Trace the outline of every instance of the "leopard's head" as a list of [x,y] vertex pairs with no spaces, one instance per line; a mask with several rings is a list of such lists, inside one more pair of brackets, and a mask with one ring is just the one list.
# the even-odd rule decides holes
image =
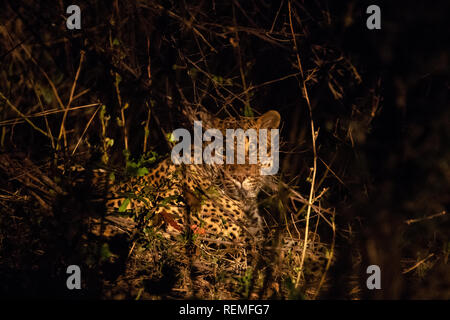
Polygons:
[[[191,122],[200,121],[205,136],[210,129],[219,132],[223,140],[219,144],[219,148],[213,148],[212,156],[220,158],[222,163],[206,164],[196,167],[197,171],[203,172],[202,176],[209,177],[215,180],[215,184],[220,185],[225,193],[236,200],[243,200],[247,202],[255,200],[262,187],[272,180],[274,172],[267,174],[269,168],[278,168],[278,145],[271,147],[279,142],[278,130],[273,130],[279,128],[281,117],[277,111],[271,110],[258,117],[230,117],[223,119],[217,118],[203,108],[194,109],[188,108],[185,113]],[[207,148],[211,142],[203,140],[203,149]],[[215,136],[208,141],[216,141]],[[230,156],[234,161],[229,161]],[[265,132],[266,136],[260,136]],[[252,152],[255,157],[251,157]]]
[[[263,173],[263,169],[267,170],[278,166],[278,146],[272,149],[272,138],[271,129],[278,129],[281,117],[277,111],[271,110],[256,118],[248,119],[235,123],[238,127],[229,127],[229,121],[224,133],[225,141],[225,145],[232,144],[234,151],[234,164],[225,163],[221,168],[222,176],[222,184],[226,193],[236,200],[243,200],[247,202],[255,200],[261,189],[273,179],[272,175]],[[226,129],[241,129],[247,133],[253,130],[256,134],[252,137],[246,134],[235,137],[226,134]],[[239,149],[245,151],[244,163],[238,163],[238,158],[237,154],[239,150],[238,143],[240,137],[243,142],[243,149]],[[261,136],[261,129],[266,129],[267,137],[267,142]],[[253,151],[257,155],[256,162],[252,163],[250,155]],[[260,157],[260,152],[267,157],[264,158]],[[278,144],[278,136],[274,138]],[[225,126],[228,121],[224,121]],[[227,151],[226,156],[230,156]],[[266,148],[264,150],[264,141]],[[275,134],[278,135],[278,130]]]

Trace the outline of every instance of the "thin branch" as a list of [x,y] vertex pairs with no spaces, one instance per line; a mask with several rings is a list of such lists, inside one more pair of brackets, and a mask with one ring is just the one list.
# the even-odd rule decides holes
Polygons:
[[288,2],[289,14],[289,18],[290,26],[292,37],[294,44],[294,49],[296,52],[297,64],[301,74],[302,84],[302,90],[303,96],[306,100],[309,111],[311,127],[311,134],[313,150],[313,175],[312,175],[310,191],[306,216],[306,221],[305,232],[304,245],[300,265],[299,271],[297,277],[296,283],[296,287],[300,286],[299,285],[300,277],[303,270],[303,267],[306,254],[306,249],[308,241],[309,225],[310,215],[313,204],[315,183],[317,170],[317,162],[316,141],[318,133],[315,132],[311,106],[309,97],[308,92],[306,87],[306,83],[300,57],[298,52],[298,48],[292,21],[292,16],[291,1]]
[[426,258],[425,258],[421,260],[411,267],[407,269],[406,269],[401,273],[404,274],[408,273],[410,272],[418,267],[425,262],[425,261],[434,256],[434,253],[429,254]]
[[444,209],[444,211],[425,217],[416,219],[410,219],[404,222],[408,225],[419,222],[427,220],[429,220],[433,219],[437,217],[443,216],[447,214],[447,213]]
[[85,128],[76,145],[72,152],[72,156],[75,153],[78,147],[81,142],[82,139],[90,125],[98,111],[101,107],[102,106],[98,106],[94,113],[88,122]]
[[38,127],[24,114],[4,96],[2,92],[0,92],[0,98],[4,99],[7,105],[9,106],[17,113],[28,123],[36,130],[44,135],[49,138],[49,137],[48,133],[47,133]]
[[69,100],[67,105],[65,108],[63,117],[62,122],[60,128],[60,130],[57,141],[57,149],[58,151],[60,145],[59,143],[62,136],[64,133],[64,147],[67,147],[67,143],[65,135],[65,123],[70,106],[73,100],[74,93],[79,75],[80,73],[85,54],[84,51],[81,51],[80,61],[71,90]]

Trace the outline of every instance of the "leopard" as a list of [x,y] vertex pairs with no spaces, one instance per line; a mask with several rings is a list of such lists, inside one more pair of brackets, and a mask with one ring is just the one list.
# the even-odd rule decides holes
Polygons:
[[[246,161],[242,164],[175,164],[170,157],[163,160],[145,176],[134,177],[122,183],[113,185],[110,191],[111,196],[105,204],[110,213],[115,211],[132,213],[146,224],[150,223],[162,230],[164,236],[171,239],[190,233],[205,240],[229,242],[244,242],[262,235],[263,220],[258,209],[258,195],[264,188],[275,184],[276,177],[260,174],[261,167],[270,166],[270,163],[249,163],[248,156],[251,145],[248,136],[244,136],[245,140]],[[226,129],[241,129],[245,131],[249,129],[279,129],[281,117],[277,111],[271,110],[258,117],[242,117],[238,119],[231,117],[223,119],[216,118],[203,111],[197,113],[198,117],[192,117],[191,111],[191,120],[201,120],[205,129],[217,129],[226,137]],[[271,152],[269,134],[268,146],[267,152]],[[237,139],[233,138],[233,142],[236,148]],[[223,149],[219,156],[224,157]]]
[[[159,161],[142,176],[128,177],[119,181],[113,179],[107,189],[107,197],[105,204],[109,217],[126,216],[134,232],[152,233],[162,237],[170,245],[175,244],[175,265],[186,264],[186,258],[190,256],[184,248],[185,239],[195,242],[196,249],[200,248],[201,256],[196,258],[199,269],[205,270],[203,274],[216,274],[217,265],[215,261],[219,261],[220,268],[224,268],[229,275],[244,275],[250,270],[257,272],[279,262],[275,276],[271,281],[281,281],[287,274],[292,279],[299,276],[298,270],[304,245],[300,231],[296,228],[278,233],[269,225],[265,215],[268,210],[261,207],[261,195],[269,195],[277,192],[280,185],[284,185],[278,175],[261,175],[261,169],[273,164],[260,162],[251,164],[247,156],[252,145],[245,135],[245,160],[244,164],[195,164],[191,153],[191,163],[175,163],[171,157],[166,157]],[[203,109],[191,110],[186,111],[187,122],[201,121],[205,129],[217,128],[225,137],[227,129],[279,129],[282,117],[276,110],[270,110],[257,117],[228,117],[223,119],[216,117]],[[311,241],[306,245],[307,251],[303,271],[303,281],[318,281],[322,276],[330,254],[327,246],[317,241]],[[308,239],[317,239],[317,234],[311,234]],[[207,287],[209,281],[198,281]],[[219,150],[219,156],[224,157],[223,150]],[[238,141],[232,140],[235,148]],[[159,246],[159,250],[167,250]],[[269,146],[268,153],[272,151]]]

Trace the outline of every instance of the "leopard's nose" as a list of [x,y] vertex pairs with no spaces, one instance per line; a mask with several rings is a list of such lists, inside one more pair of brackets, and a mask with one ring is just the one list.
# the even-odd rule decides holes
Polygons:
[[241,185],[242,185],[245,179],[245,176],[243,175],[238,175],[237,174],[236,179],[240,184]]

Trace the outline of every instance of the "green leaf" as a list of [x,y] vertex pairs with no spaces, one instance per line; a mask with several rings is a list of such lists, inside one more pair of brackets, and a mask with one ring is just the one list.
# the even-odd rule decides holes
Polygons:
[[123,150],[123,154],[126,160],[126,162],[127,168],[129,163],[130,154],[129,150],[125,149]]
[[100,257],[101,255],[101,260],[105,260],[112,256],[113,254],[111,252],[107,243],[104,243],[101,248]]
[[137,172],[137,176],[144,176],[148,174],[149,174],[149,172],[147,168],[145,167],[141,167],[143,168],[138,168]]
[[246,105],[244,109],[244,115],[247,117],[254,117],[254,114],[252,108],[248,105]]
[[175,137],[172,133],[168,133],[167,136],[168,141],[174,143],[178,140],[175,139]]
[[130,199],[128,198],[126,198],[122,203],[119,208],[118,211],[118,212],[122,213],[126,211],[129,203],[130,203]]
[[43,98],[44,96],[44,101],[48,104],[52,103],[53,99],[53,93],[50,88],[44,87],[46,86],[41,86],[40,88]]
[[107,137],[105,140],[106,144],[108,147],[112,147],[114,144],[114,140],[110,138]]

